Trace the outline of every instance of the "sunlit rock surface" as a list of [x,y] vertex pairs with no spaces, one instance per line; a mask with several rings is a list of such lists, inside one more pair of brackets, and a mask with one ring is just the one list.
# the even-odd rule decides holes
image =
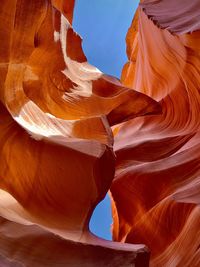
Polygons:
[[161,113],[161,107],[156,101],[144,94],[128,88],[120,83],[116,78],[105,75],[88,63],[81,47],[81,39],[73,30],[71,25],[73,16],[74,1],[51,0],[2,0],[0,6],[0,171],[0,214],[1,218],[0,229],[0,265],[7,266],[104,266],[148,266],[149,251],[145,245],[136,245],[105,241],[92,235],[88,229],[90,217],[96,205],[102,200],[109,189],[114,177],[116,156],[113,152],[113,134],[110,127],[139,116]]
[[[200,108],[200,34],[199,23],[200,5],[198,0],[165,0],[161,1],[149,0],[142,1],[127,35],[127,53],[129,60],[122,72],[121,82],[114,78],[101,73],[98,69],[88,63],[81,47],[81,39],[72,29],[74,1],[51,0],[2,0],[0,8],[0,203],[0,265],[5,266],[113,266],[148,266],[149,248],[151,252],[150,266],[165,267],[200,267],[200,208],[200,182],[199,178],[200,166],[200,122],[199,118]],[[112,201],[113,221],[113,240],[122,242],[109,242],[92,235],[88,228],[90,218],[95,207],[102,200],[109,189]]]
[[199,22],[200,8],[200,1],[156,1],[144,0],[140,5],[127,35],[127,52],[129,60],[124,67],[121,79],[124,84],[150,96],[161,104],[163,113],[158,116],[151,116],[134,119],[115,128],[115,137],[114,148],[117,158],[115,178],[111,186],[113,217],[114,221],[113,230],[113,236],[114,240],[132,243],[144,243],[150,248],[151,254],[150,266],[165,267],[195,267],[200,266],[200,227],[200,181],[199,177],[200,171],[200,96],[199,92],[200,84],[200,26]]

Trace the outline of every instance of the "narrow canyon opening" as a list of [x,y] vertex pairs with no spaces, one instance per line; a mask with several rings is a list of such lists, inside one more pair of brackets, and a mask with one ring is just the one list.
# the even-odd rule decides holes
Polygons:
[[[103,0],[99,1],[87,0],[76,0],[75,11],[74,9],[73,26],[74,30],[84,39],[82,44],[84,52],[90,64],[95,66],[105,73],[120,78],[122,69],[127,60],[126,49],[126,44],[125,40],[128,28],[130,27],[132,19],[138,5],[139,1],[133,0],[117,0],[119,1],[111,0]],[[110,201],[108,194],[107,194],[103,201],[99,203],[93,213],[90,223],[90,231],[100,237],[110,240],[112,239],[111,234],[111,227],[112,219]]]

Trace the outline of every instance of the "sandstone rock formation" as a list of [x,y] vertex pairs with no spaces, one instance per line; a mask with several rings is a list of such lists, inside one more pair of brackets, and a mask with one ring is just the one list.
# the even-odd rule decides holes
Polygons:
[[[1,264],[5,266],[59,266],[63,264],[67,266],[122,266],[122,258],[125,266],[148,266],[149,252],[145,245],[136,245],[108,242],[92,235],[88,228],[90,218],[95,207],[104,197],[111,185],[115,170],[115,156],[113,152],[113,137],[111,126],[121,123],[133,118],[150,114],[156,114],[161,112],[160,106],[156,101],[142,93],[133,90],[123,85],[116,78],[108,76],[89,64],[81,48],[81,38],[73,31],[72,24],[74,1],[56,0],[2,0],[0,6],[0,38],[1,42],[0,51],[0,210],[1,222],[0,226],[1,238],[0,246]],[[105,262],[99,260],[105,255]],[[90,254],[94,252],[94,259]],[[72,254],[78,256],[73,259]]]
[[200,266],[200,236],[199,232],[200,214],[199,204],[200,196],[199,176],[200,172],[200,122],[199,118],[200,106],[200,26],[199,22],[200,10],[200,1],[143,0],[140,5],[127,35],[127,52],[129,60],[124,67],[121,78],[124,85],[135,88],[139,91],[148,95],[160,103],[163,111],[161,115],[138,118],[125,123],[116,129],[114,148],[117,157],[116,172],[111,188],[113,203],[113,216],[114,220],[113,233],[114,240],[132,243],[144,243],[150,248],[151,254],[150,266],[163,267],[189,267]]
[[[143,267],[148,266],[149,258],[151,267],[200,267],[200,208],[200,183],[199,178],[200,168],[200,96],[199,92],[200,84],[200,4],[198,0],[145,0],[141,2],[127,35],[127,54],[129,59],[122,72],[121,82],[116,78],[106,75],[88,63],[81,46],[81,39],[72,27],[74,0],[2,0],[0,6],[0,197],[0,266],[24,266],[28,267],[51,266],[82,266]],[[113,223],[113,242],[103,240],[90,233],[88,225],[94,208],[102,200],[109,189],[112,201]]]

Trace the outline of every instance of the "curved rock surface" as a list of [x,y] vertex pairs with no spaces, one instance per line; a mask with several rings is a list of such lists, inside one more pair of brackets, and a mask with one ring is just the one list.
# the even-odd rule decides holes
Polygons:
[[[86,252],[80,252],[80,262],[69,263],[70,252],[62,257],[65,266],[77,266],[81,262],[85,254],[89,264],[84,266],[104,266],[101,261],[97,262],[97,257],[92,260],[89,256],[92,250],[96,250],[96,255],[103,256],[102,247],[111,249],[122,258],[125,252],[131,252],[132,258],[127,266],[148,266],[149,252],[145,245],[132,245],[106,241],[96,237],[90,233],[88,226],[90,218],[95,207],[104,197],[110,187],[114,177],[115,165],[115,156],[113,152],[113,137],[111,126],[124,122],[132,118],[161,112],[161,107],[156,101],[142,93],[130,89],[123,85],[116,78],[105,75],[96,68],[88,63],[81,47],[81,38],[73,31],[72,24],[74,1],[54,0],[2,0],[0,6],[0,119],[0,215],[2,219],[0,230],[3,239],[0,244],[1,263],[7,266],[13,266],[13,260],[17,258],[18,266],[38,266],[50,266],[52,256],[43,262],[42,258],[52,253],[52,247],[60,259],[60,247],[69,247],[76,254],[78,250],[78,242],[91,245]],[[112,262],[108,262],[113,266],[122,266],[114,262],[115,256]],[[25,256],[29,250],[34,252],[30,257]],[[51,247],[52,238],[57,239]],[[19,234],[12,229],[19,229]],[[110,256],[112,260],[112,252],[108,252]],[[97,245],[101,248],[91,248]],[[73,240],[73,244],[66,240]],[[57,266],[62,263],[58,260]]]
[[111,186],[113,217],[114,221],[113,230],[113,236],[114,240],[132,243],[144,243],[150,248],[151,254],[150,266],[165,267],[189,267],[200,266],[200,237],[199,233],[200,211],[199,207],[200,199],[200,122],[199,118],[200,106],[200,50],[199,46],[200,40],[200,27],[199,23],[200,5],[199,1],[152,1],[144,0],[140,5],[127,35],[127,52],[129,60],[124,67],[121,79],[124,85],[128,86],[148,95],[159,102],[163,111],[161,115],[138,118],[125,123],[115,128],[115,137],[114,148],[117,158],[115,178]]
[[[200,122],[199,118],[200,106],[200,48],[199,1],[142,0],[127,35],[127,54],[129,59],[122,72],[121,82],[116,78],[106,75],[88,63],[81,46],[81,38],[72,29],[73,10],[75,1],[55,0],[2,0],[0,6],[0,190],[0,263],[4,266],[57,266],[61,265],[70,266],[148,266],[149,254],[148,246],[151,252],[150,267],[200,267],[200,237],[199,233],[200,211],[199,207],[200,199]],[[112,201],[113,221],[113,238],[115,242],[106,241],[91,234],[88,228],[89,220],[96,205],[102,200],[109,189]]]

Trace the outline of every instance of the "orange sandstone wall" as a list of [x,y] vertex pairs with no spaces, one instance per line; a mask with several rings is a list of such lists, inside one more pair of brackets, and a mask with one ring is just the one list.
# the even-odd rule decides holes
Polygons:
[[[54,266],[58,266],[62,263],[66,266],[121,266],[122,260],[127,266],[148,266],[149,251],[144,244],[136,245],[105,241],[91,234],[89,230],[89,220],[96,205],[102,200],[109,189],[114,178],[116,156],[113,152],[113,137],[111,126],[115,125],[133,118],[150,114],[157,114],[161,112],[160,104],[145,94],[133,90],[121,84],[118,79],[106,75],[88,63],[81,47],[81,38],[73,31],[72,24],[74,1],[51,0],[2,0],[0,6],[0,170],[0,217],[2,221],[0,225],[1,240],[0,245],[0,264],[31,267],[48,266],[54,262]],[[59,256],[64,249],[68,250],[66,255]],[[51,255],[54,249],[55,257]]]
[[123,69],[121,80],[124,85],[146,94],[159,102],[162,108],[162,115],[141,117],[119,125],[115,132],[114,147],[117,158],[115,178],[111,187],[113,215],[114,222],[113,227],[113,236],[114,240],[132,243],[145,243],[151,250],[151,266],[180,267],[189,267],[200,266],[200,252],[199,248],[200,240],[199,228],[200,224],[200,181],[199,177],[200,171],[200,89],[200,25],[199,21],[200,11],[200,1],[156,1],[144,0],[140,5],[127,35],[127,52],[129,60]]

